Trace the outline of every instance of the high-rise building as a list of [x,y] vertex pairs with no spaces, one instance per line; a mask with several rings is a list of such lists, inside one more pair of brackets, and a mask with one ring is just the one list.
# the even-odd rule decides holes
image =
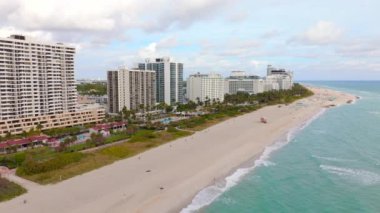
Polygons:
[[147,70],[143,70],[122,68],[114,71],[108,71],[107,75],[108,87],[107,85],[108,103],[108,108],[110,113],[118,113],[125,107],[129,110],[138,110],[142,106],[146,108],[153,107],[156,102],[156,75],[155,71]]
[[251,94],[256,94],[262,92],[263,92],[263,81],[259,76],[253,75],[248,75],[243,71],[232,71],[231,75],[225,79],[225,93],[231,94],[235,94],[239,92],[245,92]]
[[197,102],[198,100],[203,102],[207,100],[207,99],[211,101],[211,102],[216,101],[220,101],[221,103],[224,99],[224,78],[219,74],[212,73],[210,74],[203,74],[197,73],[199,74],[190,75],[187,81],[187,98],[192,101]]
[[[62,122],[58,119],[54,121],[54,115],[65,114],[59,117],[69,117],[68,114],[77,112],[77,98],[76,87],[74,77],[74,60],[75,48],[59,43],[56,44],[38,41],[31,38],[20,35],[13,35],[8,38],[0,38],[0,135],[8,133],[20,133],[33,127],[37,124],[44,124],[42,128],[52,128],[56,125],[61,127],[67,125],[73,125],[69,122]],[[89,118],[93,122],[99,121],[98,117],[94,120]],[[82,120],[77,124],[82,124],[86,120]]]
[[274,90],[284,90],[291,89],[293,86],[293,72],[285,70],[286,69],[278,69],[268,64],[266,82],[265,91]]
[[169,105],[174,104],[178,102],[183,103],[183,63],[177,63],[172,59],[168,57],[163,57],[165,58],[146,59],[145,63],[140,63],[138,66],[139,69],[144,70],[154,70],[156,73],[156,102],[163,102]]
[[0,40],[0,120],[54,114],[66,112],[74,112],[76,108],[76,91],[74,75],[74,60],[75,48],[61,44],[52,44],[35,41],[24,36],[17,35],[13,35],[8,38]]

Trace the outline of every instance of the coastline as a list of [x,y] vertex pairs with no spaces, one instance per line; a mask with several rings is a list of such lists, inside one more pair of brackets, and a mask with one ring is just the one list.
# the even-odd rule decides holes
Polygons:
[[[193,198],[198,192],[211,184],[216,180],[223,179],[255,156],[259,158],[265,150],[293,128],[306,122],[326,106],[345,104],[349,99],[356,100],[354,96],[333,90],[313,88],[315,95],[295,102],[286,106],[268,106],[253,112],[225,121],[186,138],[182,138],[148,151],[137,156],[117,162],[113,164],[54,185],[50,185],[33,191],[8,202],[0,204],[0,211],[9,212],[23,212],[27,211],[41,212],[123,212],[127,209],[133,212],[177,212],[191,202]],[[263,124],[258,121],[261,116],[265,116],[268,120],[268,124]],[[21,204],[25,198],[29,202],[25,205]],[[333,96],[335,100],[328,100]]]
[[[310,124],[316,119],[323,115],[327,111],[326,109],[322,109],[314,115],[307,121],[295,127],[290,129],[286,134],[281,136],[271,144],[265,148],[262,152],[243,163],[239,166],[233,168],[229,174],[210,184],[195,195],[192,200],[188,200],[178,212],[183,213],[187,213],[196,212],[197,210],[201,210],[214,202],[218,197],[231,188],[236,185],[248,174],[258,167],[267,166],[273,164],[269,159],[272,153],[277,151],[288,144],[296,135]],[[215,193],[216,190],[219,193]]]

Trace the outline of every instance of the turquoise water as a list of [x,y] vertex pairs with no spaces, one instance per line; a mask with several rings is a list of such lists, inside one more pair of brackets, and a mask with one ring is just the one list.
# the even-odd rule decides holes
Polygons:
[[[214,200],[211,204],[195,211],[208,213],[239,212],[380,212],[380,82],[307,82],[314,85],[318,85],[352,93],[362,98],[354,104],[327,110],[304,128],[298,131],[294,131],[272,148],[254,167],[238,171],[227,179],[228,188],[224,185],[220,186],[209,187],[207,192],[197,196],[197,201],[191,205],[197,208]],[[246,175],[237,175],[241,173]]]

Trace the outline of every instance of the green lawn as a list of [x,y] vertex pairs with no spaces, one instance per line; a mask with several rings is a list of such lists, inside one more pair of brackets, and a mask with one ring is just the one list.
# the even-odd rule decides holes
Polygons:
[[6,201],[18,196],[26,192],[26,189],[25,189],[17,184],[0,177],[0,202]]

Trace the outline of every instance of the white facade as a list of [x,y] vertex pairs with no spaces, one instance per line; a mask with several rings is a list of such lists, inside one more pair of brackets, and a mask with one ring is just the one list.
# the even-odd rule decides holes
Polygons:
[[268,65],[267,72],[267,76],[265,80],[266,81],[265,85],[266,85],[264,90],[266,91],[275,90],[287,90],[292,88],[293,86],[293,72],[285,70],[286,69],[277,69],[270,65]]
[[13,134],[18,134],[24,131],[28,131],[32,128],[36,128],[36,125],[42,125],[42,129],[46,129],[87,124],[100,122],[104,117],[104,109],[99,108],[78,110],[77,99],[76,84],[74,78],[74,60],[75,48],[59,43],[55,44],[51,43],[38,41],[21,35],[13,35],[8,38],[0,38],[0,135]]
[[156,102],[156,94],[155,90],[156,84],[156,75],[155,71],[147,70],[132,70],[125,68],[114,71],[108,71],[107,76],[108,83],[107,87],[108,101],[108,106],[109,112],[114,113],[118,113],[125,107],[129,110],[138,110],[142,104],[145,107],[153,107]]
[[162,58],[146,59],[144,63],[139,63],[138,68],[142,70],[152,70],[156,72],[156,102],[163,102],[169,105],[172,105],[178,102],[183,103],[183,63],[175,62],[172,58],[168,57],[164,57]]
[[74,75],[74,60],[75,48],[58,43],[56,44],[36,41],[21,35],[13,35],[8,38],[0,38],[0,120],[14,119],[56,114],[76,111],[77,99]]
[[293,83],[292,78],[290,75],[276,74],[272,75],[270,75],[266,77],[265,81],[266,81],[265,91],[276,90],[287,90],[292,88],[293,87]]
[[212,101],[218,101],[218,100],[222,102],[224,99],[224,81],[223,77],[219,74],[213,74],[215,73],[207,74],[199,74],[199,73],[194,75],[190,75],[187,81],[187,98],[192,101],[196,102],[199,100],[198,99],[203,102],[208,99]]
[[261,80],[259,76],[252,75],[248,75],[243,71],[232,71],[230,77],[226,78],[225,81],[225,93],[230,94],[235,94],[239,92],[244,92],[250,94],[256,94],[264,91],[264,83],[262,79]]
[[265,80],[261,79],[256,79],[254,80],[253,81],[253,94],[261,93],[265,91]]

